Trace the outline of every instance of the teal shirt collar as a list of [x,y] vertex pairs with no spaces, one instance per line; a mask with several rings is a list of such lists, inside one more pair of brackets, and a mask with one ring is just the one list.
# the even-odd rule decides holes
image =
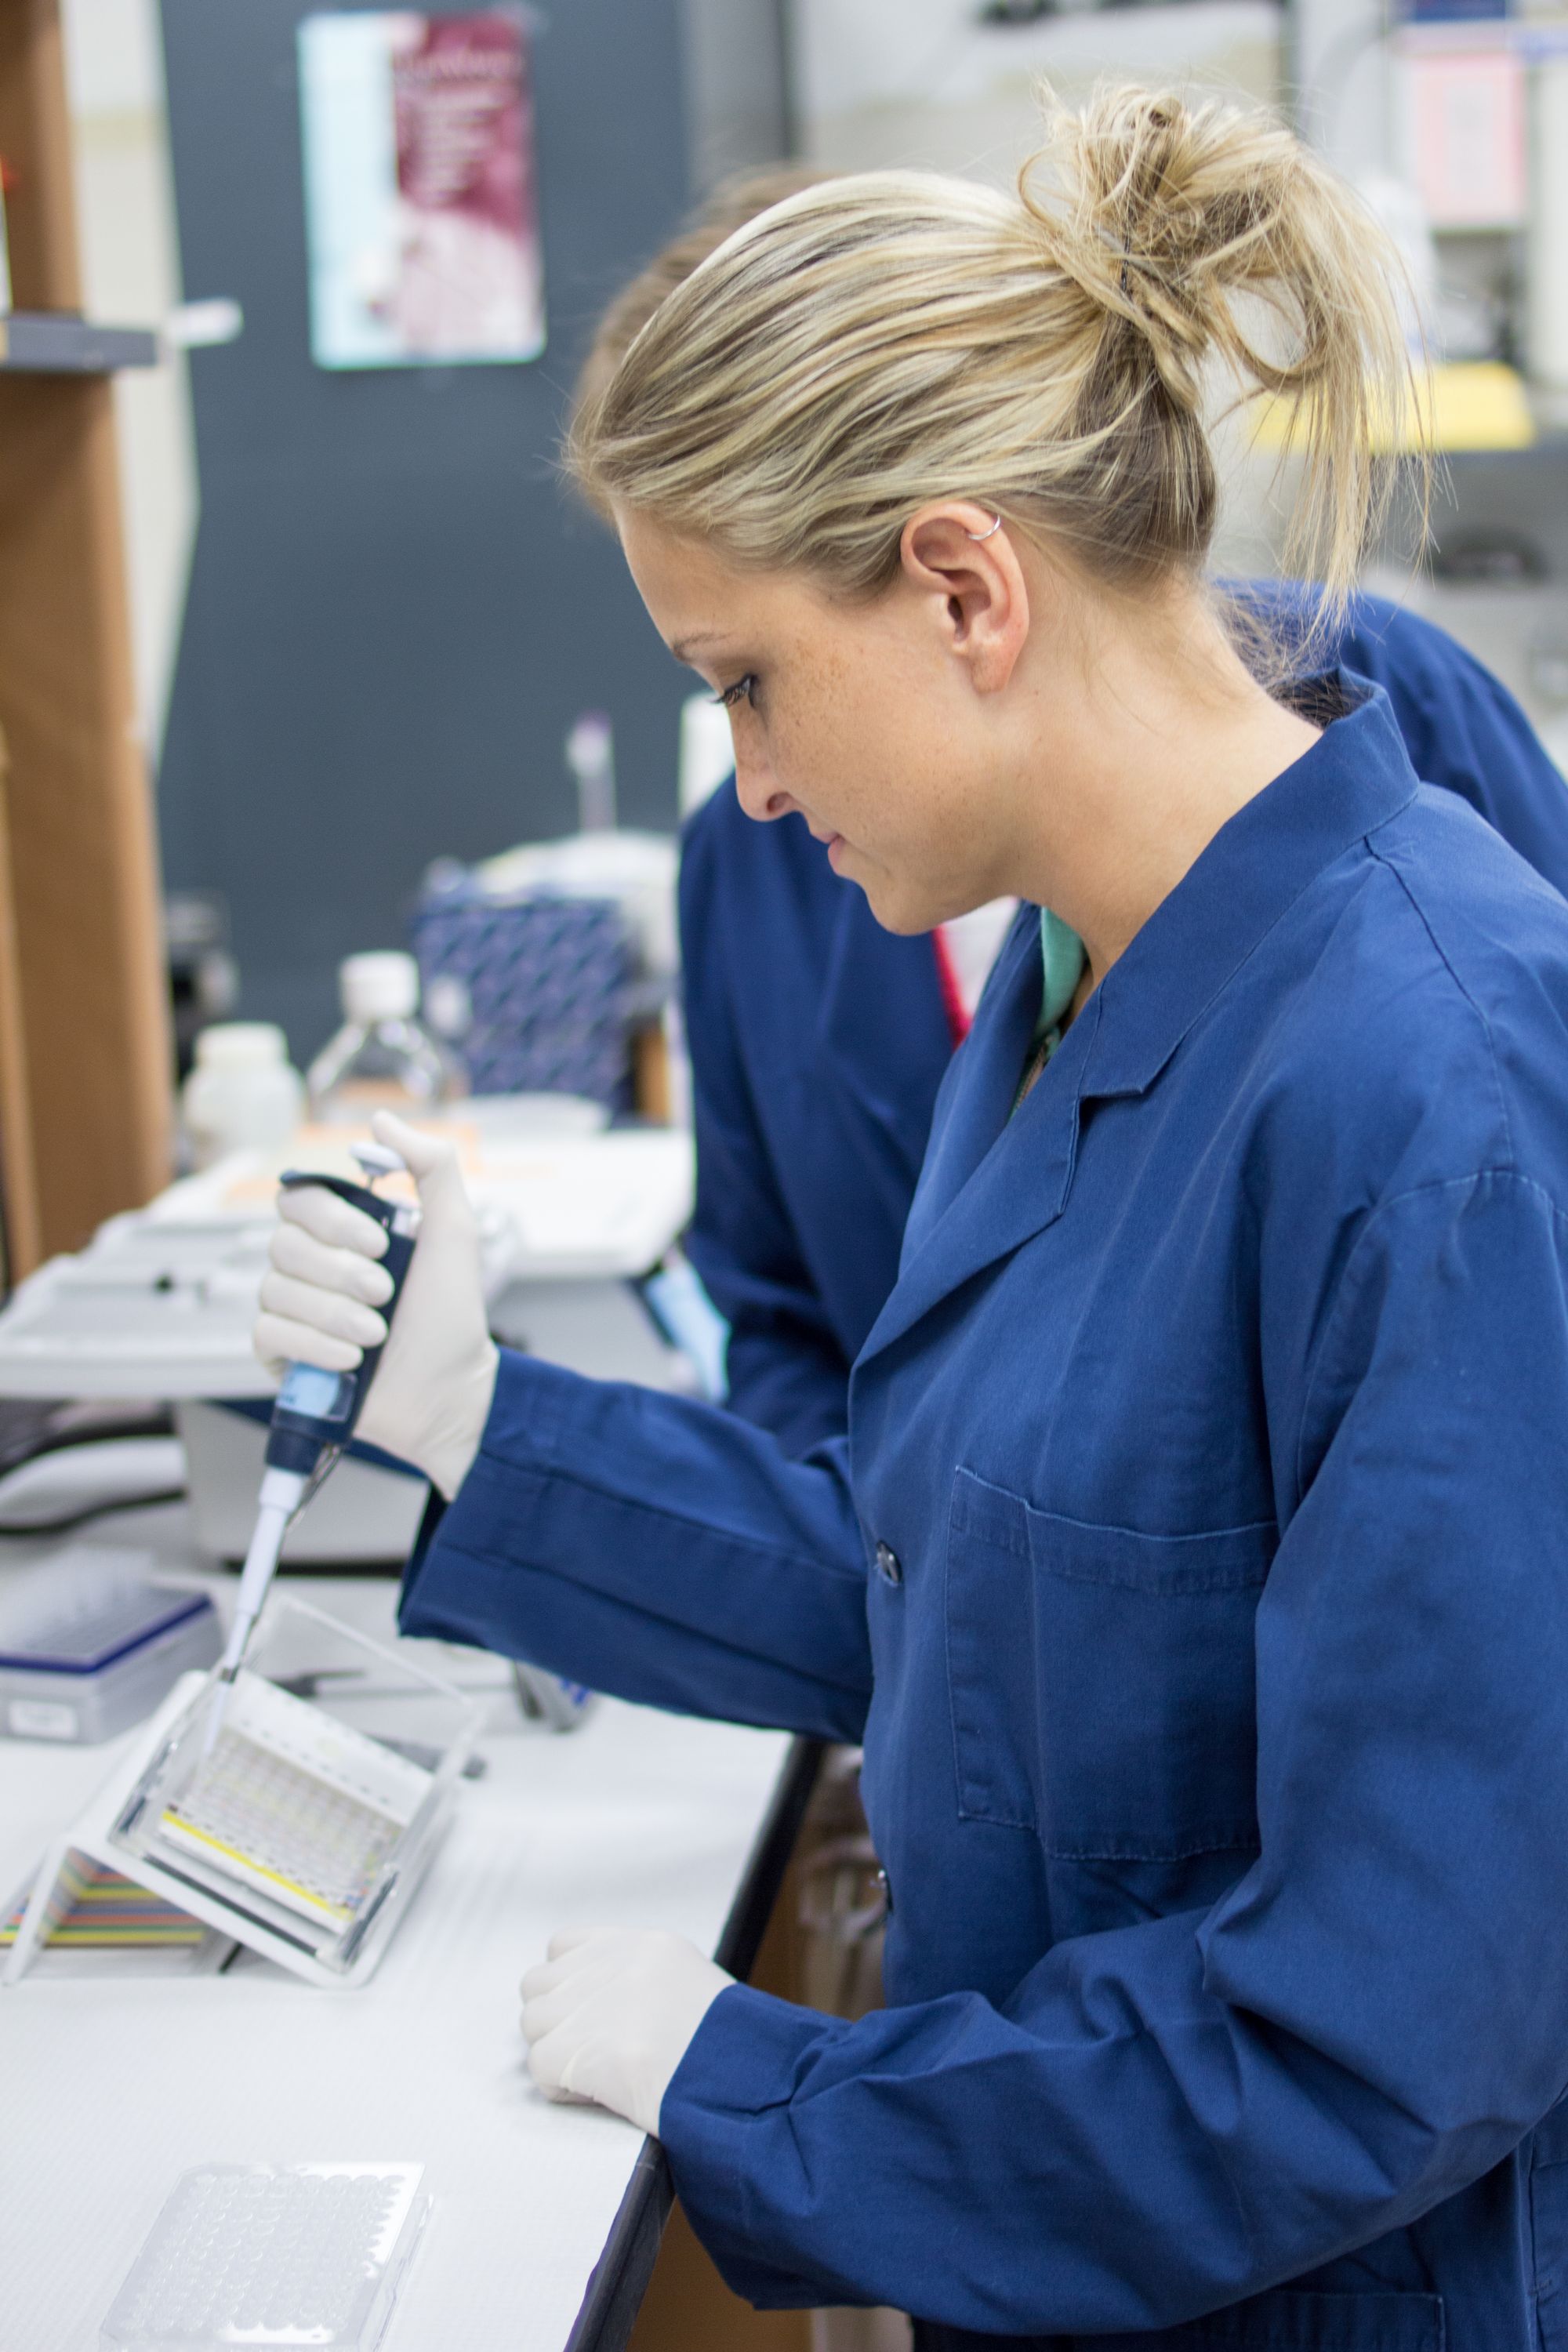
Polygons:
[[1087,956],[1081,938],[1048,908],[1040,908],[1040,925],[1043,967],[1043,992],[1041,1010],[1036,1032],[1036,1041],[1061,1026],[1083,972]]

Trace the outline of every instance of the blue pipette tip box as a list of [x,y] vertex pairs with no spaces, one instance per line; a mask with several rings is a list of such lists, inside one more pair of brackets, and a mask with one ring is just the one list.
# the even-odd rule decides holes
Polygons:
[[374,2352],[383,2343],[430,2208],[422,2166],[409,2163],[314,2162],[289,2166],[210,2163],[182,2173],[153,2226],[100,2332],[100,2352],[226,2352],[242,2346],[261,2352]]
[[0,1732],[14,1737],[89,1743],[103,1741],[153,1711],[184,1670],[209,1664],[218,1654],[223,1636],[208,1594],[153,1580],[150,1554],[79,1546],[28,1573],[0,1605]]

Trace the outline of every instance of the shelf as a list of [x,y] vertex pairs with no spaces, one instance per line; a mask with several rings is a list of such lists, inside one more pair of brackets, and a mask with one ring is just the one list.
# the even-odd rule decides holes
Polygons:
[[121,369],[154,366],[159,359],[157,337],[150,331],[94,325],[69,312],[21,311],[0,315],[0,369],[12,373],[100,374]]
[[1568,54],[1568,16],[1519,17],[1515,16],[1408,20],[1395,26],[1392,36],[1396,53],[1411,57],[1469,54],[1517,54],[1528,66]]

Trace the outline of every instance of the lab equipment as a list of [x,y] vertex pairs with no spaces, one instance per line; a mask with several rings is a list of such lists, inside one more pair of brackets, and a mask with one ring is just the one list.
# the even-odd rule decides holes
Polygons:
[[[300,1362],[288,1367],[272,1412],[255,1530],[246,1557],[235,1615],[217,1675],[208,1735],[208,1750],[216,1743],[228,1685],[233,1684],[278,1564],[287,1527],[312,1489],[329,1473],[350,1439],[380,1360],[381,1346],[365,1349],[354,1370],[336,1373]],[[382,1227],[387,1238],[381,1262],[394,1286],[382,1312],[389,1325],[413,1256],[418,1220],[416,1209],[375,1193],[376,1179],[405,1170],[400,1154],[379,1143],[353,1147],[368,1182],[356,1186],[341,1178],[299,1171],[285,1172],[285,1189],[313,1185],[331,1191]]]
[[590,710],[581,716],[565,739],[565,758],[574,781],[578,800],[580,833],[608,833],[616,827],[616,802],[612,726],[607,714]]
[[[43,1858],[5,1968],[4,1983],[20,1981],[66,1908],[85,1867],[100,1864],[314,1984],[359,1985],[374,1970],[435,1851],[489,1708],[486,1695],[468,1695],[422,1664],[405,1644],[391,1651],[290,1594],[274,1597],[252,1656],[231,1687],[218,1740],[207,1743],[216,1674],[186,1674],[108,1780]],[[293,1695],[289,1683],[315,1692],[310,1701]]]
[[[273,1385],[250,1348],[258,1290],[275,1221],[279,1163],[248,1152],[175,1184],[143,1209],[109,1220],[83,1252],[52,1260],[19,1286],[0,1312],[0,1396],[272,1400]],[[513,1288],[520,1313],[544,1293],[537,1350],[550,1355],[567,1348],[595,1290],[619,1295],[658,1263],[690,1217],[695,1185],[690,1137],[658,1129],[570,1134],[507,1131],[502,1112],[479,1104],[471,1137],[465,1104],[452,1117],[479,1223],[486,1292],[494,1307]],[[554,1312],[554,1293],[571,1288],[571,1314]],[[346,1134],[340,1157],[342,1173],[353,1170]],[[618,1376],[647,1378],[640,1364]]]
[[[0,1311],[0,1397],[170,1399],[185,1452],[195,1542],[210,1559],[240,1560],[249,1543],[274,1384],[255,1357],[250,1340],[275,1214],[279,1159],[250,1151],[176,1183],[143,1209],[110,1220],[81,1253],[54,1259],[23,1282]],[[675,1387],[688,1376],[685,1359],[662,1341],[636,1286],[669,1248],[691,1214],[694,1159],[689,1136],[654,1129],[586,1132],[602,1110],[567,1104],[576,1133],[555,1131],[538,1110],[515,1117],[505,1102],[455,1105],[450,1115],[479,1222],[485,1292],[495,1336],[590,1374]],[[284,1562],[385,1561],[407,1557],[424,1507],[423,1483],[355,1446],[289,1528]],[[321,1140],[321,1165],[353,1174],[347,1129]]]
[[558,1733],[576,1729],[595,1704],[597,1695],[582,1684],[520,1661],[512,1661],[511,1672],[519,1706],[523,1717]]
[[400,950],[349,956],[340,967],[340,990],[344,1024],[310,1064],[306,1081],[312,1118],[327,1123],[365,1121],[375,1108],[390,1108],[406,1116],[417,1116],[467,1091],[461,1070],[417,1018],[420,992],[419,967],[413,957]]
[[231,2347],[312,2347],[312,2352],[373,2352],[382,2342],[430,2208],[422,2166],[411,2163],[314,2162],[292,2166],[209,2164],[183,2172],[149,2232],[101,2328],[101,2352],[225,2352]]
[[424,1798],[429,1773],[384,1742],[345,1734],[331,1717],[259,1678],[248,1676],[213,1747],[210,1717],[199,1754],[157,1779],[158,1833],[167,1850],[205,1860],[242,1885],[310,1920],[342,1928],[363,1913],[379,1885],[396,1842]]
[[734,751],[728,714],[705,690],[688,697],[680,708],[678,773],[678,809],[682,823],[702,806],[734,770]]
[[441,1003],[447,1029],[477,1093],[552,1090],[589,1097],[617,1112],[631,1105],[632,1025],[641,1003],[635,938],[624,910],[607,897],[491,893],[468,868],[443,868],[427,886],[412,927],[429,1003]]
[[671,993],[678,964],[675,911],[678,846],[665,836],[612,826],[510,849],[469,868],[447,858],[431,866],[414,920],[412,940],[419,959],[428,1006],[442,1006],[444,1031],[461,1052],[476,1093],[570,1090],[619,1110],[629,1104],[633,1032],[657,1016]]
[[0,1730],[12,1737],[86,1744],[100,1743],[153,1711],[184,1671],[211,1664],[222,1646],[218,1619],[207,1593],[156,1582],[151,1578],[152,1555],[135,1550],[106,1550],[79,1546],[60,1554],[20,1580],[0,1607]]
[[1562,242],[1568,214],[1568,59],[1550,52],[1534,62],[1531,78],[1530,207],[1525,240],[1525,336],[1529,374],[1537,387],[1561,394],[1568,386],[1568,295],[1562,261]]
[[[56,1877],[38,1945],[50,1976],[112,1973],[119,1979],[136,1975],[205,1974],[216,1972],[234,1953],[237,1942],[188,1912],[142,1887],[123,1873],[77,1854],[68,1854]],[[30,1881],[0,1920],[0,1951],[11,1949],[16,1941],[32,1892]]]
[[303,1118],[305,1107],[304,1081],[288,1061],[284,1032],[270,1023],[213,1024],[197,1034],[194,1045],[195,1066],[181,1092],[181,1119],[191,1167],[202,1170],[237,1150],[286,1148]]
[[[417,1470],[356,1442],[289,1526],[282,1555],[283,1564],[324,1567],[341,1562],[401,1564],[413,1549],[428,1500],[426,1482]],[[219,1404],[188,1399],[174,1406],[174,1418],[185,1457],[188,1507],[195,1543],[202,1553],[216,1561],[243,1562],[254,1530],[258,1489],[265,1470],[270,1399],[233,1400]]]
[[195,1038],[206,1024],[226,1021],[237,1000],[240,976],[232,950],[227,908],[221,897],[213,893],[175,891],[166,894],[163,906],[165,953],[173,1013],[177,1070],[183,1080],[194,1067]]

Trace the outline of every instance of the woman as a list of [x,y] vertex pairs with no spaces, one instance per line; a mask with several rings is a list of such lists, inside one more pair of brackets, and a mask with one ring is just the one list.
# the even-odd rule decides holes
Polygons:
[[[898,2302],[934,2346],[1089,2338],[1397,2352],[1556,2342],[1555,2252],[1568,2226],[1568,1471],[1563,1213],[1568,1189],[1568,908],[1469,809],[1417,785],[1382,695],[1340,671],[1270,697],[1239,659],[1202,583],[1216,490],[1201,409],[1214,367],[1296,400],[1330,600],[1347,585],[1369,517],[1372,446],[1403,360],[1374,234],[1337,184],[1280,131],[1223,110],[1125,92],[1057,113],[1021,204],[956,184],[880,174],[792,197],[720,248],[658,311],[575,433],[574,463],[611,514],[656,625],[732,709],[741,802],[763,820],[798,808],[886,926],[915,931],[1002,894],[1028,901],[942,1089],[895,1288],[854,1369],[849,1439],[798,1463],[732,1416],[501,1355],[486,1338],[465,1205],[450,1157],[394,1125],[420,1173],[426,1226],[362,1429],[425,1469],[448,1503],[409,1569],[404,1628],[492,1644],[657,1703],[865,1740],[867,1809],[890,1884],[887,2011],[850,2024],[741,1988],[679,1940],[630,1930],[564,1937],[524,1985],[534,2075],[658,2128],[690,2218],[732,2284],[760,2303]],[[328,1195],[296,1195],[279,1236],[258,1346],[342,1367],[381,1337],[379,1242]]]
[[[691,1063],[698,1192],[684,1246],[729,1327],[727,1403],[799,1454],[847,1428],[848,1372],[896,1279],[900,1244],[942,1075],[971,1019],[988,950],[1001,940],[980,908],[956,943],[951,930],[904,938],[880,929],[861,892],[838,881],[801,823],[757,826],[742,811],[731,782],[721,786],[682,829],[679,907],[684,1008]],[[1516,700],[1492,674],[1440,628],[1384,599],[1358,592],[1323,655],[1383,687],[1418,777],[1465,797],[1559,892],[1568,887],[1568,792]],[[584,365],[577,398],[603,390],[658,306],[718,246],[762,211],[827,175],[789,164],[724,184],[702,210],[606,308]],[[1301,628],[1309,593],[1294,583],[1250,581],[1237,593],[1281,633]]]

